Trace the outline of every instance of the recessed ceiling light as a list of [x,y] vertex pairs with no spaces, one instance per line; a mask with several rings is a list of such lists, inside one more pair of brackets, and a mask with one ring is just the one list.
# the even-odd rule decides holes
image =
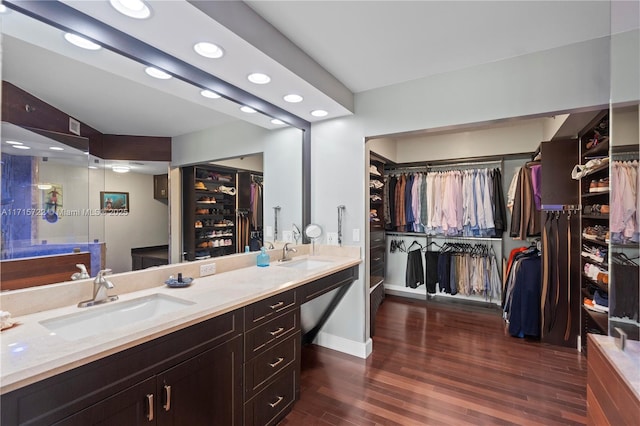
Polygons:
[[7,140],[6,143],[12,145],[23,145],[23,143],[21,142],[11,140]]
[[165,79],[169,79],[173,76],[163,71],[153,67],[147,67],[145,70],[146,73],[151,76],[155,78],[162,79],[167,80]]
[[148,18],[151,14],[151,10],[144,1],[140,0],[110,0],[110,4],[119,12],[127,16],[137,19],[144,19]]
[[270,83],[271,79],[268,75],[261,73],[252,73],[247,77],[250,82],[257,84],[265,84]]
[[127,166],[121,166],[115,165],[113,166],[112,167],[112,171],[118,173],[126,173],[130,171],[130,168]]
[[206,89],[200,92],[202,96],[207,98],[216,99],[221,97],[220,95],[210,90],[206,90]]
[[31,149],[30,147],[23,145],[13,145],[15,148],[25,150]]
[[315,117],[324,117],[328,115],[328,112],[324,110],[322,110],[318,109],[320,110],[315,110],[311,111],[311,115]]
[[49,147],[50,150],[59,151],[63,151],[64,149],[65,148],[54,146]]
[[64,38],[70,43],[78,47],[89,50],[97,50],[101,49],[101,46],[87,39],[72,33],[65,33]]
[[282,125],[286,124],[281,120],[277,119],[272,119],[271,122],[273,124],[278,125]]
[[285,95],[283,98],[286,102],[293,103],[298,103],[302,101],[303,99],[303,97],[299,95],[295,94],[287,94],[289,95]]
[[211,58],[215,59],[220,58],[224,55],[224,51],[222,48],[215,44],[207,42],[199,42],[194,45],[194,50],[200,55],[207,58]]
[[98,169],[98,167],[97,166],[93,166],[91,165],[87,167],[90,169]]
[[8,9],[5,5],[1,5],[0,3],[0,13],[5,13],[9,10]]
[[41,190],[48,190],[52,188],[52,184],[40,183],[42,184],[37,184],[37,188]]
[[246,106],[243,106],[239,109],[242,111],[246,113],[255,113],[258,112],[254,109],[250,107]]

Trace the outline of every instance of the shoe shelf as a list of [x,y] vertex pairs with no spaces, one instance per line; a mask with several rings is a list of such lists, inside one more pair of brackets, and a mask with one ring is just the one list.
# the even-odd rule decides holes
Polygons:
[[237,172],[223,167],[197,165],[182,167],[183,203],[183,250],[185,254],[185,260],[190,261],[235,253],[237,248],[235,227],[236,223],[236,204]]
[[[586,350],[587,333],[592,332],[608,335],[608,313],[593,310],[594,308],[585,304],[584,299],[594,300],[596,290],[600,297],[606,298],[609,292],[608,249],[609,214],[608,210],[601,214],[597,205],[608,206],[610,197],[609,176],[610,161],[606,161],[590,170],[581,177],[580,192],[580,204],[587,208],[581,212],[581,241],[583,248],[581,255],[581,299],[583,299],[581,340],[583,349]],[[586,164],[591,160],[599,158],[607,158],[609,154],[609,116],[607,110],[602,110],[580,135],[581,159],[581,164]],[[607,251],[598,256],[602,261],[597,261],[587,255],[589,251],[596,248],[607,248]],[[599,273],[595,274],[591,267],[597,268]],[[598,209],[591,213],[589,206]],[[593,275],[598,275],[598,279],[594,279]],[[587,274],[587,270],[592,273]]]

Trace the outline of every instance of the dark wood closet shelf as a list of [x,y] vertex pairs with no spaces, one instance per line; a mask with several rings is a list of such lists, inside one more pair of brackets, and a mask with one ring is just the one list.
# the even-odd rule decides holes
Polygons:
[[588,198],[605,195],[608,196],[610,192],[608,189],[607,191],[597,192],[582,193],[582,198]]
[[606,313],[596,312],[588,309],[583,306],[583,310],[593,321],[596,325],[603,333],[607,334],[608,330],[608,314]]
[[595,281],[583,273],[582,275],[584,280],[588,283],[599,288],[600,289],[608,293],[609,289],[607,285],[599,283],[600,282]]
[[588,215],[582,215],[582,218],[585,219],[592,219],[605,220],[609,220],[609,215],[596,215],[590,214]]
[[608,247],[608,243],[603,240],[599,239],[595,239],[585,238],[583,235],[582,240],[583,238],[583,243],[591,243],[606,247]]
[[608,156],[609,148],[609,136],[603,136],[603,140],[594,147],[585,150],[581,155],[585,158],[599,157],[598,156],[604,157]]
[[583,255],[581,255],[582,259],[586,262],[584,263],[590,263],[603,268],[608,269],[608,263],[598,262],[590,258]]

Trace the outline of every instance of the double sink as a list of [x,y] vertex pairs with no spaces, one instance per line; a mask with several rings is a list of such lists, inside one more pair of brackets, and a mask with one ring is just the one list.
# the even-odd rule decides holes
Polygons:
[[[118,301],[102,306],[86,308],[81,312],[65,315],[41,321],[39,323],[53,333],[69,341],[74,341],[108,332],[121,327],[133,324],[140,321],[154,319],[195,304],[194,302],[160,293],[150,295],[126,301]],[[329,266],[334,262],[324,260],[304,258],[304,259],[273,263],[278,267],[308,271]]]

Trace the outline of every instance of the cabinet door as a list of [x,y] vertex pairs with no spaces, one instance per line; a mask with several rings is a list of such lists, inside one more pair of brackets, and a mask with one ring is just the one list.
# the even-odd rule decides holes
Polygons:
[[158,405],[155,401],[156,378],[150,378],[134,386],[116,394],[102,401],[56,423],[57,426],[81,426],[98,425],[102,426],[143,425],[154,425]]
[[191,426],[232,425],[242,425],[242,340],[240,336],[232,340],[178,365],[157,376],[157,425]]

